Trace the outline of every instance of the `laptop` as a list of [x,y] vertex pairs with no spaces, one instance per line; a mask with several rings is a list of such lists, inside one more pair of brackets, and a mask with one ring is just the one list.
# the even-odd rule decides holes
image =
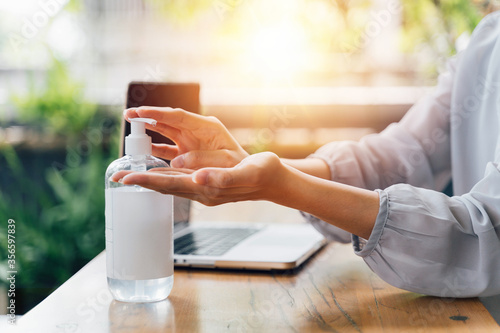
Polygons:
[[[230,223],[223,223],[211,222],[191,224],[189,220],[190,216],[191,200],[174,196],[174,265],[188,267],[219,268],[262,270],[279,270],[292,269],[299,266],[322,247],[326,242],[325,237],[309,224],[255,223],[244,224],[240,222]],[[200,113],[199,93],[200,89],[199,84],[193,83],[131,82],[128,87],[126,107],[153,106],[181,108],[191,112]],[[124,151],[124,139],[130,132],[130,124],[122,119],[121,148],[121,157]],[[153,131],[147,131],[154,143],[165,143],[174,144],[170,140]]]

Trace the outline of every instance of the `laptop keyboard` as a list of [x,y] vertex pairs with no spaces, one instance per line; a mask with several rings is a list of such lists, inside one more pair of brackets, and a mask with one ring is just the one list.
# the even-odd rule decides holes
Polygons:
[[202,255],[219,256],[225,253],[234,246],[258,231],[258,228],[199,228],[188,233],[174,240],[174,253],[181,255]]

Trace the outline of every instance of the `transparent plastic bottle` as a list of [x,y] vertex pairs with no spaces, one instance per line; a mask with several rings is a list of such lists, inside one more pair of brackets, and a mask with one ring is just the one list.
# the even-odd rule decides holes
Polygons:
[[111,176],[120,170],[146,171],[156,167],[169,167],[166,162],[151,155],[151,138],[145,134],[145,123],[155,124],[155,120],[143,118],[131,119],[131,135],[127,136],[125,144],[125,156],[111,163],[107,169],[105,176],[105,201],[107,274],[108,286],[114,298],[119,301],[130,302],[153,302],[167,298],[173,286],[173,197],[135,185],[124,185],[118,182],[111,181]]

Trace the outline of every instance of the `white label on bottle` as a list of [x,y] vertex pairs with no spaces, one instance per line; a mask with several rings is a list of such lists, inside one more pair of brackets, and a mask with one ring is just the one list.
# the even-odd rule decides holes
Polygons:
[[150,190],[137,191],[134,187],[121,187],[119,188],[106,189],[105,193],[106,205],[106,237],[107,273],[110,278],[126,280],[139,280],[163,278],[173,275],[173,199],[171,195],[166,195]]

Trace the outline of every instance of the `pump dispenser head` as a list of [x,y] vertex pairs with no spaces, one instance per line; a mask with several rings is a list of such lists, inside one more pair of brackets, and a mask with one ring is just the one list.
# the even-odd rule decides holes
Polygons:
[[151,155],[152,153],[151,143],[152,143],[151,137],[146,134],[146,130],[145,125],[147,123],[154,126],[156,125],[157,121],[153,119],[147,118],[132,118],[129,119],[131,126],[131,133],[125,139],[125,154],[133,156],[136,155]]

